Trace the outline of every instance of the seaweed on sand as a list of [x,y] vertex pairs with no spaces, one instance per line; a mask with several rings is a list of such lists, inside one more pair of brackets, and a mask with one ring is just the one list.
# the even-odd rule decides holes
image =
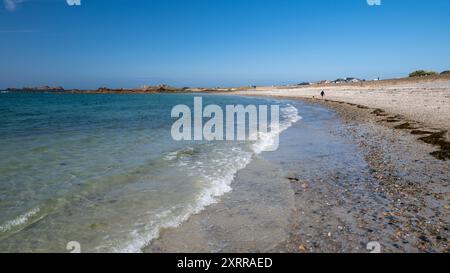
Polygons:
[[380,109],[376,109],[370,114],[373,114],[377,116],[386,116],[388,115],[384,110]]
[[445,136],[447,132],[448,131],[439,131],[441,132],[432,133],[431,135],[420,138],[418,139],[428,144],[441,147],[439,151],[432,152],[431,155],[437,159],[445,161],[450,158],[450,142],[445,140]]
[[417,129],[411,125],[411,124],[407,122],[408,123],[404,123],[400,125],[395,126],[394,128],[397,129],[404,130],[408,130]]
[[411,131],[411,134],[414,135],[426,135],[433,134],[433,132],[421,130],[415,130]]

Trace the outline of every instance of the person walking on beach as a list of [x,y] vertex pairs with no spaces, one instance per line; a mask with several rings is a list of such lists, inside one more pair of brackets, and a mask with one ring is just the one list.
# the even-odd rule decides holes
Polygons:
[[324,90],[322,90],[321,94],[322,100],[324,98],[325,94]]

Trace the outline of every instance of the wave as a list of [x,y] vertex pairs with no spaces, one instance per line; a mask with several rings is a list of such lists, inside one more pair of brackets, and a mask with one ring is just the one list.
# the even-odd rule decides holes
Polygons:
[[298,112],[297,108],[291,105],[286,106],[288,107],[281,108],[280,112],[282,120],[280,121],[280,125],[278,129],[272,127],[269,133],[259,133],[257,142],[253,144],[252,148],[255,153],[259,154],[273,147],[278,143],[274,143],[281,133],[286,130],[294,124],[302,119]]
[[[197,159],[193,161],[191,160],[195,153],[200,154],[194,147],[189,147],[169,154],[164,159],[168,161],[176,162],[176,168],[186,171],[186,175],[192,177],[197,176],[206,182],[204,187],[198,194],[196,199],[192,202],[187,204],[183,204],[182,212],[175,213],[181,208],[176,206],[158,213],[150,223],[151,229],[143,233],[139,230],[132,232],[133,239],[127,243],[125,247],[115,249],[114,252],[123,253],[133,253],[140,252],[154,240],[158,238],[161,230],[169,228],[176,228],[186,221],[193,215],[200,213],[209,206],[218,202],[221,196],[232,191],[231,185],[237,172],[247,166],[251,161],[253,153],[247,152],[237,147],[231,149],[230,157],[216,159],[209,169],[204,167],[208,164],[212,164],[210,162]],[[219,165],[228,166],[224,168],[215,172],[210,170],[218,167]],[[235,160],[231,160],[234,156]],[[191,161],[191,164],[186,162]]]
[[194,154],[195,152],[195,148],[193,147],[188,147],[180,150],[175,151],[170,153],[165,156],[164,155],[164,160],[169,161],[174,160],[180,158],[184,156],[190,156]]
[[30,221],[32,219],[40,212],[40,208],[36,207],[12,220],[7,221],[4,225],[0,225],[0,232],[4,233],[19,229],[22,227],[26,226]]
[[183,211],[176,216],[174,214],[176,207],[165,210],[156,215],[156,219],[150,221],[154,224],[158,222],[156,226],[151,224],[152,228],[143,234],[139,230],[134,231],[132,235],[133,239],[124,247],[117,249],[113,252],[128,253],[142,252],[145,247],[160,236],[160,231],[164,229],[178,227],[192,216],[199,213],[208,207],[218,202],[220,197],[232,191],[231,185],[235,178],[236,174],[250,163],[255,155],[259,154],[265,151],[273,145],[276,138],[295,123],[302,119],[297,110],[294,106],[289,105],[280,109],[281,121],[278,130],[274,130],[264,135],[260,135],[258,141],[252,144],[249,151],[240,146],[230,147],[221,147],[204,144],[210,148],[214,147],[206,154],[219,156],[213,159],[207,157],[201,159],[202,152],[200,147],[188,147],[169,153],[163,157],[164,160],[172,163],[177,170],[185,171],[192,176],[196,176],[208,182],[198,195],[194,202],[185,205]]

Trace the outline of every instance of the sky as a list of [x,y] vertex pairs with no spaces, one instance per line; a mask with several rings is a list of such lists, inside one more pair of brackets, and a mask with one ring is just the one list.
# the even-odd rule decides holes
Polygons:
[[81,0],[81,5],[68,5],[67,0],[0,0],[0,88],[47,85],[87,89],[103,86],[131,88],[146,85],[167,84],[180,87],[198,87],[287,84],[345,77],[355,77],[368,79],[402,77],[417,69],[441,71],[450,69],[450,0],[382,0],[379,6],[368,5],[367,0]]

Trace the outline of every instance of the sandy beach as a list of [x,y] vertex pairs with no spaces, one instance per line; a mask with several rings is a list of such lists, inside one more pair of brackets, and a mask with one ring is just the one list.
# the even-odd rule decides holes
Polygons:
[[[364,252],[367,239],[381,243],[385,252],[445,252],[449,251],[450,169],[448,136],[450,111],[450,80],[414,81],[409,80],[392,83],[374,83],[363,86],[327,86],[292,88],[262,87],[243,91],[225,92],[229,94],[251,96],[271,96],[289,99],[298,99],[309,105],[319,105],[336,113],[340,125],[329,127],[329,134],[355,142],[369,169],[369,174],[353,176],[359,169],[347,165],[348,170],[337,167],[328,167],[333,161],[312,157],[307,160],[323,163],[312,165],[306,164],[298,147],[291,145],[291,149],[299,154],[289,159],[278,159],[278,162],[290,161],[295,163],[285,171],[285,177],[291,184],[295,205],[290,216],[289,235],[287,240],[270,251],[291,252]],[[321,166],[317,177],[305,177],[305,173],[316,172],[317,165]],[[325,99],[319,99],[322,89],[326,94]],[[358,193],[351,187],[365,187]],[[344,152],[341,160],[346,161]],[[297,138],[302,134],[297,130]],[[302,145],[301,136],[298,145]]]
[[[274,87],[261,87],[250,90],[234,91],[225,93],[241,95],[271,96],[285,98],[303,99],[315,103],[331,105],[336,109],[336,104],[344,104],[362,109],[370,110],[376,121],[390,125],[397,129],[410,130],[412,134],[422,136],[421,141],[435,146],[439,149],[431,154],[438,159],[445,160],[450,159],[450,146],[449,139],[450,121],[450,80],[448,75],[438,77],[408,78],[396,80],[379,81],[345,85],[322,85],[307,87],[292,88]],[[325,92],[325,97],[321,97],[321,91]]]
[[[203,96],[209,103],[238,104],[277,103],[298,113],[303,119],[290,123],[280,135],[280,148],[273,152],[251,153],[252,147],[219,146],[236,143],[216,143],[212,145],[176,146],[165,137],[169,133],[151,128],[143,132],[141,114],[129,116],[117,110],[116,105],[124,105],[123,109],[147,109],[146,116],[161,121],[161,116],[168,118],[173,100],[189,104],[197,94],[122,95],[52,94],[6,93],[2,95],[10,100],[27,100],[31,114],[47,100],[47,113],[41,118],[47,125],[59,110],[53,100],[62,100],[84,114],[91,114],[76,140],[70,132],[71,146],[60,137],[42,136],[42,140],[14,136],[16,155],[23,146],[22,167],[13,162],[2,170],[10,177],[16,177],[15,167],[35,185],[34,177],[26,171],[36,172],[27,165],[50,161],[49,165],[39,166],[42,184],[52,180],[44,175],[59,171],[70,175],[69,194],[61,196],[67,200],[62,203],[41,203],[21,217],[24,221],[10,221],[0,227],[9,233],[0,242],[0,251],[65,251],[66,238],[80,238],[86,252],[154,252],[246,253],[250,252],[303,253],[367,253],[370,241],[379,244],[383,253],[449,252],[450,169],[449,146],[446,119],[449,112],[449,79],[423,80],[415,82],[411,80],[366,83],[359,85],[304,87],[300,88],[262,87],[246,91],[216,92]],[[91,166],[98,179],[85,179],[86,173],[78,174],[72,170],[88,170]],[[127,165],[109,162],[107,158],[124,158],[124,151],[129,151]],[[208,196],[210,188],[214,198],[198,199],[198,190],[204,185]],[[145,151],[154,149],[157,138],[159,148],[168,147],[149,158]],[[79,124],[78,115],[68,112],[64,120]],[[118,134],[123,144],[135,143],[135,150],[121,147],[116,141]],[[86,155],[89,161],[70,156],[66,149],[78,151],[79,156]],[[152,102],[158,110],[165,103],[165,113],[146,108]],[[22,128],[13,127],[8,131],[23,134]],[[111,127],[110,115],[115,115],[115,125]],[[149,143],[147,138],[152,132],[156,138]],[[63,130],[72,130],[73,124],[69,122]],[[155,123],[160,130],[171,127]],[[106,236],[114,236],[114,240],[102,240]],[[322,89],[326,94],[325,98],[319,98]],[[292,115],[284,117],[286,122],[292,120]],[[101,105],[101,111],[89,105]],[[102,133],[97,133],[101,126],[106,126]],[[33,150],[33,157],[27,155],[29,150]],[[13,154],[3,149],[3,155]],[[70,225],[76,219],[78,225]]]
[[439,129],[450,130],[450,76],[435,78],[414,79],[392,80],[378,82],[374,81],[362,84],[340,85],[324,85],[300,87],[296,88],[272,87],[259,87],[254,89],[230,92],[234,94],[247,95],[257,95],[312,99],[315,98],[320,98],[320,91],[325,90],[325,100],[336,101],[359,105],[377,109],[382,109],[392,115],[401,115],[406,119],[412,120],[421,123],[425,126],[432,127]]
[[[4,60],[0,72],[0,253],[142,253],[151,268],[164,268],[185,272],[274,272],[286,268],[303,269],[302,258],[316,266],[335,266],[337,262],[317,262],[303,254],[421,254],[450,253],[450,35],[450,1],[393,1],[371,0],[329,1],[223,0],[81,1],[0,0],[0,59]],[[426,262],[393,259],[402,267]],[[437,260],[426,265],[440,265]]]
[[146,248],[145,252],[240,252],[323,253],[346,252],[367,253],[367,243],[378,242],[383,253],[448,252],[449,204],[449,161],[439,160],[429,154],[437,148],[417,140],[418,135],[410,134],[411,130],[395,129],[393,123],[381,121],[387,117],[373,114],[373,110],[353,105],[332,102],[307,100],[296,105],[301,113],[313,113],[281,135],[279,150],[259,156],[245,169],[238,172],[232,185],[233,191],[222,197],[220,202],[195,215],[176,229],[166,229],[161,232],[161,236]]

